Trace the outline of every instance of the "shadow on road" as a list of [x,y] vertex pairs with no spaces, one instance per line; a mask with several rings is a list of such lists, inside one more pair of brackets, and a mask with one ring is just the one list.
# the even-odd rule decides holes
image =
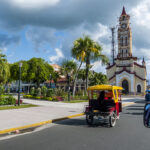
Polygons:
[[76,126],[84,127],[91,128],[99,127],[100,128],[105,128],[103,127],[108,128],[109,128],[108,123],[97,121],[99,120],[95,119],[94,124],[89,126],[90,125],[87,125],[85,117],[83,118],[79,119],[81,118],[78,119],[78,118],[69,119],[62,121],[55,122],[55,124],[61,125]]

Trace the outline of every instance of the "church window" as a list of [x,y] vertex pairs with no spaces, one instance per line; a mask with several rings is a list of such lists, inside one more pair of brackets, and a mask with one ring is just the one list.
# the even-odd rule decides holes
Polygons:
[[120,44],[122,47],[123,45],[123,37],[121,37]]
[[126,51],[126,58],[127,56],[127,49]]
[[129,45],[128,44],[128,39],[129,38],[125,37],[125,46]]
[[123,93],[127,94],[129,91],[129,85],[127,80],[125,80],[127,79],[123,80],[122,84],[123,90],[124,88]]
[[137,92],[140,93],[141,93],[141,85],[138,85],[137,88]]

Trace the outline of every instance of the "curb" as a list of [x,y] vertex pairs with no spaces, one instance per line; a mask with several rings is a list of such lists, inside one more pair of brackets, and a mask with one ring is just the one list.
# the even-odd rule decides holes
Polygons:
[[[69,116],[58,118],[50,120],[44,121],[37,123],[32,124],[18,127],[14,128],[7,129],[1,130],[0,131],[0,136],[1,136],[13,133],[20,133],[21,130],[31,129],[42,126],[42,125],[49,124],[59,121],[66,120],[64,119],[69,119],[77,117],[82,116],[85,114],[83,113],[79,113],[81,114],[77,114]],[[134,104],[134,102],[128,102],[128,103],[121,105],[124,107]]]
[[59,121],[65,120],[66,119],[70,119],[75,117],[82,116],[85,114],[83,113],[79,113],[81,114],[77,114],[73,115],[60,118],[50,120],[37,123],[23,126],[19,127],[13,128],[2,130],[0,130],[0,136],[5,135],[8,133],[8,134],[13,133],[19,133],[19,130],[29,129],[41,126],[47,124],[53,123]]

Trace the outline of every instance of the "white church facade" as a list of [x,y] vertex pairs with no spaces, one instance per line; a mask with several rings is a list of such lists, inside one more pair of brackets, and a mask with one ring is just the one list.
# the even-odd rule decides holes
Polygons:
[[120,17],[119,18],[118,37],[118,50],[117,55],[115,59],[113,64],[109,64],[106,69],[108,80],[109,78],[109,84],[120,86],[121,86],[124,88],[124,92],[130,94],[144,93],[146,89],[146,65],[144,59],[144,57],[141,64],[140,65],[137,61],[138,58],[133,56],[132,53],[132,34],[130,26],[130,17],[126,12],[124,6]]

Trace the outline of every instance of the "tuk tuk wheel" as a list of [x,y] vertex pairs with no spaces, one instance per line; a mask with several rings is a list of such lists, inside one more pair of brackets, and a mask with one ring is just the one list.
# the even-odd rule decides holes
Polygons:
[[87,114],[86,117],[86,121],[88,125],[92,125],[93,123],[93,115],[89,114]]
[[114,127],[116,124],[116,114],[117,113],[113,112],[112,113],[109,117],[109,121],[110,127]]

